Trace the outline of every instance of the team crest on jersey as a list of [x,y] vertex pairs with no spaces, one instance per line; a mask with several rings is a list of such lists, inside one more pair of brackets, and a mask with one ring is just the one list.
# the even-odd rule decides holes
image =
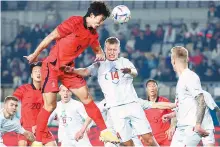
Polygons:
[[63,110],[61,116],[61,120],[64,127],[68,126],[68,122],[73,120],[72,119],[71,117],[67,117],[66,112],[65,114],[65,110]]

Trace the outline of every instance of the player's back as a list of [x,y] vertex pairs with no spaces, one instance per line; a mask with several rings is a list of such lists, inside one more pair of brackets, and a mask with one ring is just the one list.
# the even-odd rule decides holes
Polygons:
[[185,69],[179,78],[176,89],[176,97],[175,102],[177,106],[176,110],[177,114],[177,122],[178,120],[177,126],[185,126],[187,125],[194,126],[196,122],[197,103],[195,98],[198,94],[202,93],[202,90],[200,80],[197,74],[189,69]]
[[24,84],[17,88],[13,94],[15,96],[21,101],[21,122],[23,127],[31,127],[37,124],[36,123],[37,116],[40,111],[40,110],[43,106],[43,97],[41,91],[35,88],[33,84]]
[[[154,136],[158,135],[162,133],[164,134],[169,128],[170,127],[170,123],[169,122],[163,123],[162,120],[162,116],[166,114],[171,113],[172,111],[167,109],[163,110],[162,109],[150,108],[151,109],[146,109],[144,110],[147,118],[149,122],[152,129],[153,134]],[[167,98],[159,96],[156,101],[157,102],[170,102]]]
[[57,30],[60,36],[60,39],[57,39],[56,42],[55,46],[53,46],[51,50],[49,55],[46,60],[54,63],[56,60],[56,65],[59,67],[63,65],[67,65],[71,62],[83,52],[88,46],[92,46],[94,42],[98,39],[98,34],[95,29],[93,32],[88,29],[86,29],[85,22],[84,18],[81,16],[72,16],[66,20],[57,27]]
[[133,77],[129,74],[125,74],[119,69],[127,68],[127,67],[136,69],[135,68],[131,62],[127,59],[122,57],[114,61],[110,61],[108,60],[101,62],[100,61],[100,65],[98,69],[98,81],[104,95],[107,103],[107,107],[111,107],[121,105],[135,101],[138,98],[135,90],[133,84]]
[[84,123],[85,118],[87,118],[87,116],[86,112],[82,103],[72,99],[67,103],[58,102],[56,110],[55,109],[59,122],[59,126],[58,135],[60,139],[67,137],[71,139],[73,139],[76,132],[80,130]]

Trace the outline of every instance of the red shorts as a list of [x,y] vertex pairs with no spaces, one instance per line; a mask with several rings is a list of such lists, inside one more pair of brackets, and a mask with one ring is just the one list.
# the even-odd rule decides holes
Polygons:
[[154,135],[154,136],[157,142],[160,146],[170,146],[171,142],[171,140],[168,140],[168,138],[166,134],[164,133],[160,133],[162,134]]
[[[45,60],[42,65],[41,69],[41,73],[42,81],[41,80],[42,93],[54,92],[58,92],[59,91],[58,80],[60,80],[63,85],[69,89],[71,88],[76,89],[82,87],[86,85],[86,82],[83,77],[75,74],[71,74],[65,73],[64,72],[57,69],[55,65],[56,64],[56,60],[55,63],[51,62],[49,62]],[[73,66],[75,65],[70,65]]]
[[[43,145],[44,145],[50,142],[55,141],[55,139],[53,135],[48,129],[49,128],[46,128],[42,138],[42,141]],[[21,134],[17,134],[19,135],[16,137],[18,137],[18,141],[23,140],[27,141],[27,145],[30,146],[32,144],[29,140],[28,141],[26,137]],[[32,132],[32,129],[30,128],[24,128],[24,129],[29,131]]]

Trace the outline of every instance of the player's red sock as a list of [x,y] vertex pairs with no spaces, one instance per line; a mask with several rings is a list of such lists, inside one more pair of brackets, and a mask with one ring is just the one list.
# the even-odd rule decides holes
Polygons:
[[36,141],[41,142],[42,142],[42,137],[44,133],[44,131],[47,126],[48,120],[51,113],[52,112],[49,112],[43,108],[42,108],[37,117],[37,121],[36,124],[37,122],[36,137]]
[[91,103],[85,104],[84,105],[84,106],[89,117],[93,119],[93,120],[101,130],[101,131],[107,128],[104,121],[100,111],[96,104],[95,105],[94,101],[89,102]]

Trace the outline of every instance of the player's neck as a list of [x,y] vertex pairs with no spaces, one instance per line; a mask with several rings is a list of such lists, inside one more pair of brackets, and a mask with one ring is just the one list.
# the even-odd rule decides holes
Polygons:
[[182,65],[184,64],[180,65],[179,65],[176,71],[179,77],[182,73],[183,73],[185,69],[188,69],[188,65]]
[[12,116],[5,110],[7,109],[3,109],[3,113],[5,118],[8,119],[10,119]]
[[149,96],[149,100],[153,102],[156,102],[157,98],[157,95],[153,95],[155,96]]
[[42,83],[38,82],[33,81],[33,84],[35,88],[39,90],[41,88],[41,84]]

